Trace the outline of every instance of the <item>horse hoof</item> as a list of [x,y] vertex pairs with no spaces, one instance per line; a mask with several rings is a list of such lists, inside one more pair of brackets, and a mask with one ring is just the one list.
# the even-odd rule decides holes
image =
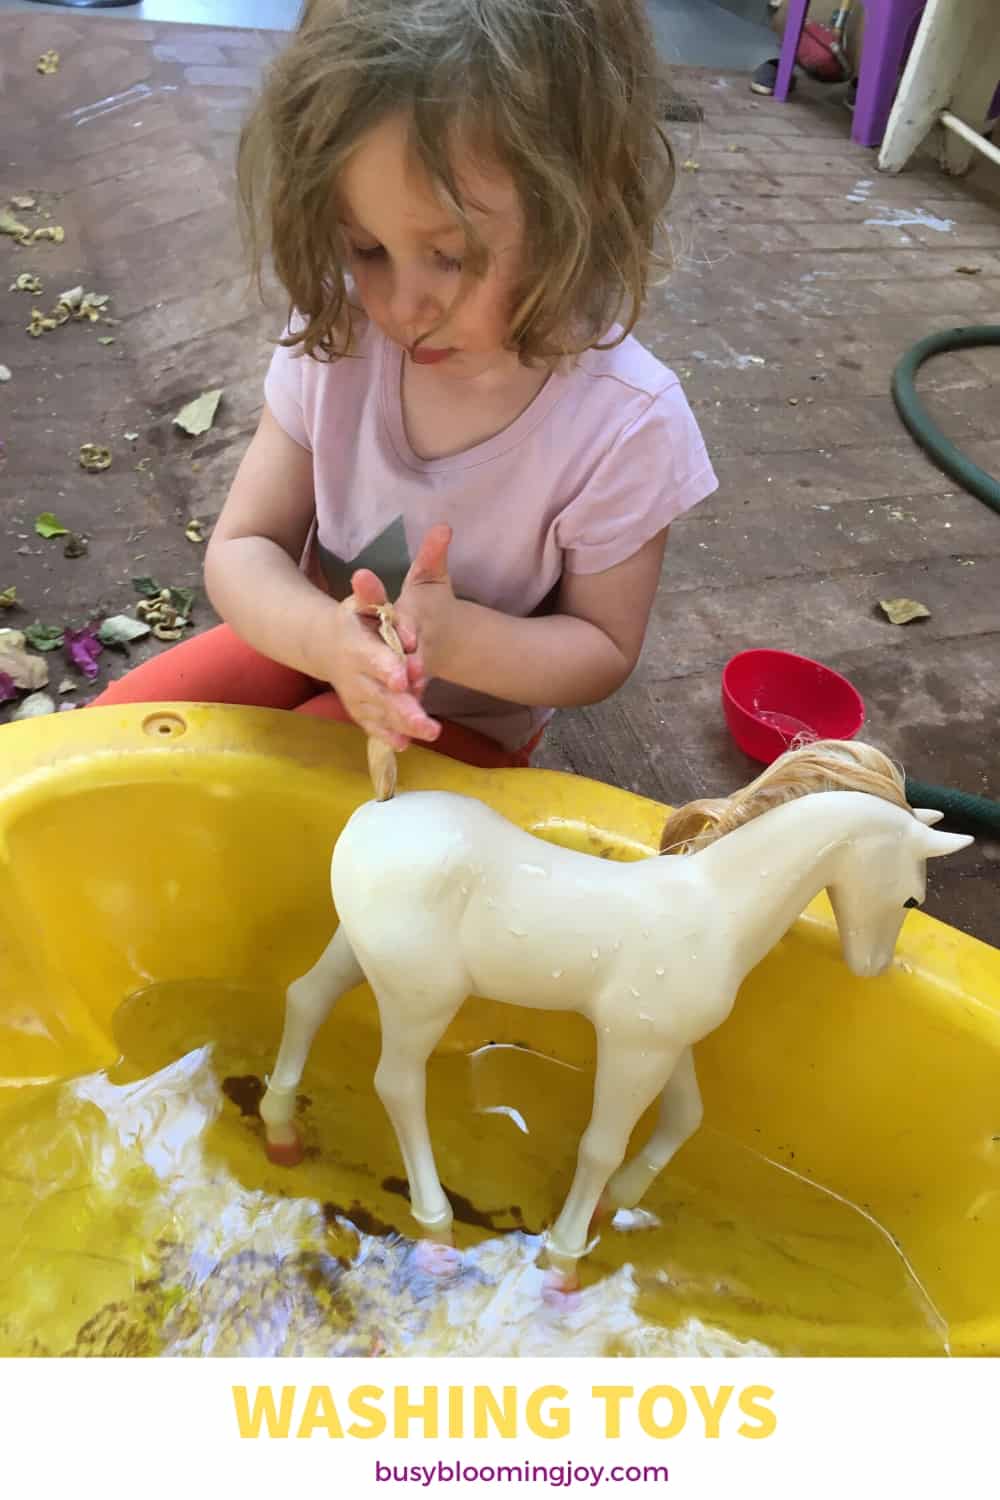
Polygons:
[[296,1132],[289,1141],[275,1141],[268,1138],[265,1143],[268,1160],[273,1164],[284,1167],[294,1167],[300,1164],[304,1157],[303,1143]]
[[551,1267],[545,1273],[542,1286],[542,1299],[547,1305],[563,1310],[568,1310],[577,1306],[581,1296],[581,1285],[578,1270],[562,1271]]
[[421,1240],[416,1243],[414,1250],[414,1268],[427,1275],[444,1278],[457,1274],[462,1264],[462,1253],[453,1246],[433,1240]]

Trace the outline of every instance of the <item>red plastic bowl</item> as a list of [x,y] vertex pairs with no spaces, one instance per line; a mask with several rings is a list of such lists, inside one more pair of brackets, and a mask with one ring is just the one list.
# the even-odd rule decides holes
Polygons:
[[798,740],[823,738],[852,739],[864,725],[865,709],[861,696],[846,678],[818,662],[790,652],[767,649],[751,649],[735,655],[725,666],[722,676],[722,702],[727,725],[737,745],[752,758],[768,765]]

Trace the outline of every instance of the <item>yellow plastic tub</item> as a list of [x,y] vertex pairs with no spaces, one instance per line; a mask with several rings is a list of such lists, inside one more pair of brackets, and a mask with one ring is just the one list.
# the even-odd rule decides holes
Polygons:
[[[327,868],[338,829],[369,788],[361,738],[352,730],[270,711],[184,705],[96,709],[13,725],[0,730],[0,1354],[588,1353],[1000,1354],[1000,953],[914,911],[906,921],[893,970],[875,981],[849,974],[823,897],[746,982],[730,1021],[697,1050],[707,1120],[635,1214],[601,1235],[578,1303],[554,1309],[540,1299],[540,1234],[563,1198],[591,1098],[591,1032],[581,1019],[470,1000],[430,1061],[428,1102],[442,1178],[454,1198],[464,1268],[452,1282],[436,1282],[418,1268],[396,1144],[372,1087],[379,1032],[367,990],[346,997],[319,1037],[301,1087],[307,1161],[291,1172],[267,1164],[255,1107],[281,1031],[283,986],[313,961],[333,930]],[[615,860],[653,853],[666,808],[586,780],[542,772],[480,773],[432,755],[409,751],[402,763],[402,788],[439,786],[474,794],[540,835]]]

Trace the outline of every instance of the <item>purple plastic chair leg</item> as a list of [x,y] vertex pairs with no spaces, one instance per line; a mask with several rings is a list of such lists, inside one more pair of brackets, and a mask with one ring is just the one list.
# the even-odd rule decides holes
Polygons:
[[787,100],[802,32],[809,9],[810,0],[790,0],[784,29],[778,70],[773,97],[779,103]]
[[918,19],[924,8],[925,0],[867,0],[865,7],[865,31],[851,134],[856,143],[870,147],[881,145],[897,88],[901,69],[911,43]]

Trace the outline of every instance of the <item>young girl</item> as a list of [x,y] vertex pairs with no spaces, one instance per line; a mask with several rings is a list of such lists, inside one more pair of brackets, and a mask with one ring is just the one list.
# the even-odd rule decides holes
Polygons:
[[[225,624],[169,651],[106,690],[97,703],[175,699],[253,703],[352,721],[398,750],[417,740],[479,765],[526,764],[553,707],[595,703],[623,685],[639,658],[671,521],[717,487],[700,434],[676,378],[630,336],[645,297],[659,222],[672,182],[672,156],[657,123],[655,52],[642,0],[310,0],[292,44],[276,62],[240,143],[240,180],[258,261],[266,244],[294,311],[266,377],[264,411],[206,550],[206,590]],[[405,660],[382,643],[364,606],[395,600]]]

